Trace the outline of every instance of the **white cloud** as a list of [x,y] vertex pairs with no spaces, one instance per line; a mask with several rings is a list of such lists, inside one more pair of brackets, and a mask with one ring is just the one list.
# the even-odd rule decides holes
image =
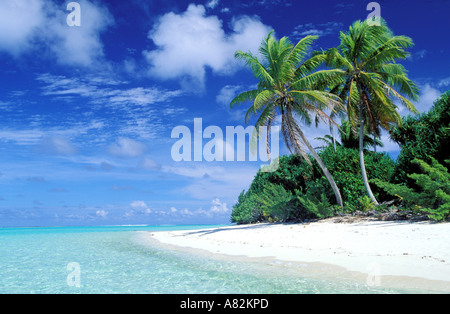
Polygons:
[[216,97],[216,102],[223,106],[232,119],[237,121],[244,122],[245,114],[249,108],[243,105],[235,107],[231,109],[230,107],[230,103],[238,94],[243,92],[246,90],[256,89],[256,86],[249,86],[246,88],[242,86],[236,85],[225,85],[219,92]]
[[291,37],[298,39],[310,35],[316,35],[321,37],[334,34],[337,35],[339,31],[343,26],[343,24],[339,22],[328,22],[326,23],[317,24],[309,23],[305,24],[301,24],[295,27]]
[[411,57],[412,59],[416,60],[423,59],[428,53],[429,55],[429,51],[425,50],[427,49],[422,49],[422,50],[415,52]]
[[221,89],[216,97],[216,101],[220,104],[224,105],[225,106],[229,106],[230,103],[233,99],[238,93],[238,92],[242,90],[242,86],[230,85],[226,85]]
[[175,215],[188,216],[193,216],[201,213],[198,211],[192,211],[186,208],[182,209],[178,209],[172,206],[171,208],[170,206],[170,213]]
[[[111,91],[108,96],[110,96],[109,99],[112,104],[117,104],[130,103],[140,105],[146,105],[154,103],[162,100],[159,97],[163,95],[160,90],[158,90],[155,88],[148,88],[139,87],[135,88],[128,89]],[[166,93],[166,97],[170,97],[171,95],[170,93]],[[172,95],[175,94],[177,93],[175,91]]]
[[32,145],[36,144],[41,141],[44,134],[42,131],[34,129],[24,130],[16,130],[4,129],[0,131],[0,140],[5,141],[10,141],[14,142],[19,145]]
[[134,208],[146,208],[147,206],[145,202],[143,201],[134,201],[130,203],[130,206]]
[[419,112],[425,112],[431,109],[435,100],[436,100],[440,97],[442,93],[438,90],[434,88],[431,85],[427,84],[423,86],[420,86],[420,90],[421,92],[419,101],[415,104],[415,105]]
[[219,0],[211,0],[206,3],[206,7],[211,8],[209,9],[213,9],[216,8],[219,3]]
[[128,216],[130,216],[136,214],[148,214],[152,213],[152,211],[145,202],[140,200],[137,200],[130,203],[130,208],[131,206],[132,210],[127,212]]
[[43,24],[45,19],[43,8],[44,2],[41,0],[17,0],[13,1],[0,1],[0,50],[9,53],[14,56],[17,56],[31,47],[33,37],[37,35],[37,28]]
[[108,152],[113,155],[121,157],[135,157],[140,156],[144,154],[146,150],[146,146],[144,144],[128,138],[119,137],[115,143],[111,144],[108,148]]
[[225,202],[221,202],[219,198],[214,198],[211,203],[212,205],[210,209],[211,212],[216,213],[224,213],[228,212],[227,204]]
[[446,77],[448,78],[445,78],[439,81],[438,86],[441,87],[445,87],[450,86],[450,77]]
[[[78,1],[81,8],[81,27],[68,27],[66,18],[69,13],[64,4],[41,0],[16,0],[12,1],[0,1],[0,50],[10,54],[16,57],[24,53],[31,52],[36,56],[46,55],[44,51],[51,51],[48,57],[55,58],[60,64],[77,66],[90,67],[102,64],[103,52],[103,46],[100,36],[113,22],[113,18],[106,7],[83,0]],[[35,52],[40,49],[40,53]]]
[[[169,126],[163,122],[164,118],[168,116],[172,119],[174,115],[182,114],[186,109],[179,105],[175,106],[169,104],[172,99],[182,94],[181,90],[167,90],[156,86],[144,87],[131,87],[129,82],[114,79],[103,76],[89,75],[83,77],[79,76],[71,77],[54,75],[46,73],[37,76],[36,79],[41,85],[42,94],[45,96],[51,96],[55,99],[73,103],[79,102],[81,97],[83,102],[88,102],[91,106],[92,111],[88,111],[84,114],[93,114],[95,110],[102,110],[105,115],[105,109],[109,112],[114,115],[115,119],[120,119],[125,122],[120,123],[117,133],[127,137],[156,138]],[[109,126],[113,121],[105,119],[104,125]],[[157,108],[153,105],[159,104]]]
[[[129,105],[146,106],[152,104],[164,102],[180,95],[182,91],[176,90],[172,91],[159,88],[160,87],[136,87],[130,88],[128,82],[100,76],[70,77],[53,75],[48,73],[37,75],[36,80],[43,84],[41,88],[44,96],[54,96],[69,100],[80,97],[85,97],[89,98],[91,103],[114,107],[125,107]],[[161,108],[166,110],[168,108]]]
[[108,214],[108,212],[104,210],[97,210],[96,212],[96,216],[103,218],[107,218],[106,217]]
[[210,218],[217,215],[221,215],[228,214],[229,210],[226,203],[221,201],[219,198],[216,198],[211,201],[211,205],[209,209],[210,210],[205,210],[200,207],[195,210],[190,210],[186,208],[182,209],[178,209],[175,207],[170,207],[170,212],[172,215],[187,216],[199,216],[210,217]]
[[46,42],[55,42],[50,46],[59,63],[64,64],[89,67],[95,66],[104,57],[103,46],[100,36],[109,26],[113,24],[113,17],[105,7],[94,4],[86,0],[80,0],[79,2],[81,9],[81,27],[70,27],[67,25],[66,18],[69,12],[56,7],[56,17],[53,19],[47,19],[47,24],[45,28],[54,31],[46,32],[49,38],[45,38]]
[[90,121],[80,122],[70,126],[66,126],[47,128],[41,128],[37,127],[28,129],[14,129],[8,128],[0,129],[0,141],[8,142],[12,142],[18,145],[31,145],[35,146],[36,151],[47,154],[68,155],[75,154],[78,150],[76,146],[71,142],[78,136],[85,135],[94,130],[98,130],[104,127],[104,123],[94,120]]
[[178,14],[171,12],[163,15],[149,33],[149,37],[158,48],[155,50],[143,52],[150,66],[149,73],[161,79],[181,79],[182,84],[190,86],[194,84],[203,86],[206,68],[210,68],[215,74],[230,74],[235,72],[239,65],[234,59],[234,52],[239,49],[246,51],[250,50],[256,52],[262,40],[270,30],[267,26],[261,23],[258,19],[245,16],[233,19],[231,24],[232,34],[226,34],[223,28],[222,21],[216,16],[206,16],[204,6],[191,4],[184,13]]

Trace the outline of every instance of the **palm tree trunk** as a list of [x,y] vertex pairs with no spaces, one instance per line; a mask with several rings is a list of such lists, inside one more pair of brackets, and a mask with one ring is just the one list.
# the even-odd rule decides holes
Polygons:
[[302,131],[298,127],[297,131],[305,145],[306,145],[313,156],[318,163],[329,182],[334,192],[336,198],[337,204],[341,207],[343,207],[343,203],[341,195],[339,189],[336,184],[333,178],[323,162],[316,152],[307,139],[304,135]]
[[360,107],[360,111],[359,116],[360,120],[359,139],[359,153],[361,172],[363,180],[364,185],[367,193],[371,200],[375,205],[379,205],[371,190],[368,180],[368,179],[365,166],[364,157],[363,146],[364,148],[364,126],[363,109],[361,105]]

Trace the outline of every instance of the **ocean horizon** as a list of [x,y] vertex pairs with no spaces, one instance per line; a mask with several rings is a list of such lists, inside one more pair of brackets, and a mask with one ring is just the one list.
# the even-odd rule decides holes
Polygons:
[[224,225],[203,225],[163,226],[135,225],[131,226],[40,227],[0,228],[0,293],[41,294],[145,293],[150,294],[200,294],[237,293],[241,294],[344,293],[401,293],[405,291],[368,286],[359,282],[348,280],[326,280],[296,275],[296,271],[282,264],[239,260],[219,259],[166,249],[153,245],[142,235],[142,231],[190,230],[219,227]]

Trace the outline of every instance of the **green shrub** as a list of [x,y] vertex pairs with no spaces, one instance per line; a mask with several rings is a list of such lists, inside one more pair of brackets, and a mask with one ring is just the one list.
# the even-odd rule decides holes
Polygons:
[[272,221],[287,221],[290,217],[290,213],[292,208],[292,201],[293,197],[292,193],[286,190],[282,185],[267,183],[264,189],[257,197],[259,203],[264,217]]
[[436,159],[439,163],[444,164],[444,160],[448,157],[448,147],[446,147],[450,141],[450,91],[447,91],[437,100],[429,111],[418,116],[409,116],[404,118],[401,126],[393,128],[390,133],[392,139],[398,143],[401,147],[401,151],[396,163],[393,179],[395,183],[406,183],[408,186],[417,188],[413,179],[408,176],[408,174],[415,173],[421,173],[421,169],[419,165],[411,161],[417,158],[430,164],[432,158]]
[[372,201],[369,196],[366,195],[359,199],[360,207],[361,205],[361,210],[366,212],[371,210],[375,208],[375,204]]
[[[361,210],[361,206],[360,199],[364,197],[366,193],[361,176],[359,160],[359,153],[357,149],[353,149],[341,147],[337,147],[336,152],[331,146],[320,153],[320,155],[330,172],[333,176],[341,192],[344,203],[344,208],[346,212],[352,212],[357,210]],[[371,151],[366,151],[364,156],[368,177],[374,179],[378,179],[389,182],[393,174],[395,163],[386,153],[375,153]],[[374,185],[372,185],[373,192],[377,199],[381,202],[387,199],[388,195],[381,189]],[[330,190],[329,186],[323,186],[324,190]],[[328,195],[332,197],[331,190]]]
[[332,215],[333,209],[327,196],[323,193],[320,194],[320,197],[310,193],[307,193],[303,195],[298,191],[296,191],[296,200],[299,202],[300,206],[303,210],[304,219],[311,217],[312,218],[327,218]]
[[[450,214],[450,175],[446,167],[442,165],[435,159],[431,157],[431,165],[419,159],[414,159],[412,163],[419,165],[424,173],[416,173],[407,176],[415,181],[416,185],[420,187],[419,191],[404,184],[396,184],[380,181],[382,180],[372,180],[375,184],[384,189],[391,195],[398,197],[403,207],[407,209],[419,210],[428,213],[429,218],[440,221],[447,219]],[[450,163],[449,159],[446,163]]]
[[242,191],[238,198],[238,201],[233,207],[231,215],[231,223],[246,224],[253,223],[265,220],[264,219],[260,205],[255,197],[258,195],[248,192]]
[[[258,172],[251,184],[247,192],[242,192],[233,208],[231,221],[235,223],[252,223],[262,221],[292,221],[316,218],[324,218],[333,215],[334,194],[327,179],[323,175],[321,169],[314,160],[311,166],[298,155],[280,156],[278,170],[274,172]],[[370,204],[361,203],[366,194],[361,178],[359,163],[359,155],[357,150],[343,147],[338,147],[336,151],[330,147],[319,153],[321,157],[334,178],[341,192],[345,207],[345,211],[350,212],[370,208]],[[365,158],[367,171],[371,178],[377,178],[383,181],[389,181],[393,173],[394,163],[386,153],[375,153],[368,151]],[[374,191],[381,201],[389,195],[375,185]]]

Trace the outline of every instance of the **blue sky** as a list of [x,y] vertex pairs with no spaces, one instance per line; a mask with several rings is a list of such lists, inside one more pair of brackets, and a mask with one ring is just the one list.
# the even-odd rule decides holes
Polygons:
[[[294,41],[310,34],[320,35],[313,49],[325,49],[339,45],[338,34],[357,19],[365,19],[370,12],[365,9],[369,1],[281,1],[277,0],[245,1],[224,0],[200,1],[141,0],[119,1],[80,0],[81,27],[67,25],[67,1],[47,0],[7,0],[0,3],[0,220],[0,226],[6,226],[228,223],[232,207],[241,191],[248,187],[260,164],[256,162],[241,162],[173,161],[170,150],[177,139],[170,138],[173,127],[183,125],[193,130],[194,118],[202,118],[203,127],[215,125],[225,130],[227,126],[243,125],[243,109],[230,110],[227,103],[238,93],[252,88],[256,82],[249,71],[232,57],[237,49],[256,52],[262,38],[272,29],[277,37],[288,36]],[[427,111],[435,99],[450,86],[450,43],[448,39],[450,3],[444,0],[414,1],[380,0],[381,14],[395,34],[411,36],[415,44],[409,59],[403,62],[411,78],[419,84],[422,98],[416,104],[420,111]],[[309,139],[327,134],[328,126],[305,129]],[[395,155],[399,148],[384,135],[385,150]],[[399,108],[401,114],[408,114],[404,108]]]

